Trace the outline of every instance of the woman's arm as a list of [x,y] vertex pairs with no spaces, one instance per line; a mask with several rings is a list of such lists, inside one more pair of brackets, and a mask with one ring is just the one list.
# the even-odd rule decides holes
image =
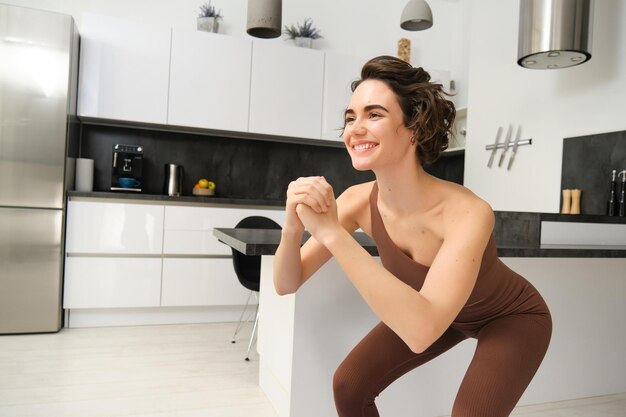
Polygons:
[[296,206],[300,204],[309,207],[314,213],[325,213],[330,206],[339,206],[339,225],[350,233],[358,228],[354,220],[355,205],[350,196],[353,192],[348,190],[335,202],[332,187],[321,177],[308,177],[298,179],[290,184],[287,192],[286,215],[285,223],[281,235],[281,240],[274,258],[274,283],[276,291],[279,295],[295,293],[300,286],[324,264],[332,255],[327,249],[314,238],[309,239],[301,248],[301,243],[304,231],[304,226],[296,213]]
[[332,217],[332,207],[327,213],[317,214],[304,206],[297,206],[297,213],[308,229],[332,254],[372,310],[386,324],[416,353],[422,352],[441,336],[459,313],[472,291],[479,271],[483,253],[492,231],[494,222],[493,212],[488,205],[480,200],[473,200],[455,210],[455,215],[446,220],[444,241],[430,268],[423,286],[419,292],[397,278],[376,261],[345,231],[337,227]]

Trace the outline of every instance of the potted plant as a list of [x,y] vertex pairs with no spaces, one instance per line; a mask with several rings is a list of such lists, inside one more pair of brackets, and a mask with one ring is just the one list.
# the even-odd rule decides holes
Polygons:
[[312,48],[312,40],[322,38],[318,29],[313,26],[313,22],[311,18],[306,18],[302,24],[297,23],[294,25],[285,25],[284,33],[288,38],[286,39],[294,40],[296,45],[303,47]]
[[197,29],[209,32],[216,33],[218,32],[219,24],[219,20],[222,19],[221,10],[217,10],[210,2],[203,4],[198,12],[197,25]]

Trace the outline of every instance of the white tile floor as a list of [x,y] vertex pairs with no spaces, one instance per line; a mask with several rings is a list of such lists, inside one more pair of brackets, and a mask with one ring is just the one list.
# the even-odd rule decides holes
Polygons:
[[[0,416],[5,417],[175,417],[248,417],[277,417],[257,384],[257,357],[253,355],[251,363],[244,361],[248,333],[242,331],[239,344],[230,344],[234,324],[215,324],[68,329],[55,334],[21,335],[0,336]],[[625,394],[518,408],[512,415],[520,417],[626,417],[626,398]]]

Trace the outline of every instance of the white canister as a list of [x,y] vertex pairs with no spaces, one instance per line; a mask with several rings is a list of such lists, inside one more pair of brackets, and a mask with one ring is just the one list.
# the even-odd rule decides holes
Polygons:
[[75,189],[76,191],[89,192],[93,191],[94,160],[86,158],[76,158],[76,172]]

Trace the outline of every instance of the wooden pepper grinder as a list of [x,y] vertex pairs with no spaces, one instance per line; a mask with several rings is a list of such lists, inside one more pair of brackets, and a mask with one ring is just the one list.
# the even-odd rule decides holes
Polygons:
[[571,208],[572,195],[571,194],[572,190],[568,189],[564,189],[563,191],[562,189],[562,203],[561,214],[570,214]]
[[582,190],[578,189],[575,189],[571,190],[571,201],[572,199],[571,205],[570,214],[580,214],[580,203]]

